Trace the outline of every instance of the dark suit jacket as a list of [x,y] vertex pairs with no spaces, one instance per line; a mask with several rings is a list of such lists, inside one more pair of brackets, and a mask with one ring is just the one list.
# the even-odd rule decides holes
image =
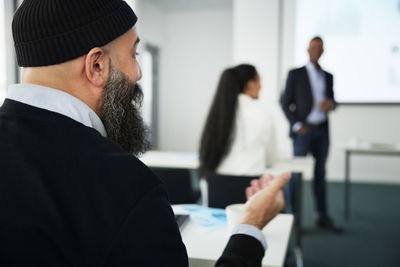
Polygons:
[[[285,89],[281,97],[281,102],[282,108],[285,114],[289,121],[290,125],[290,135],[293,137],[292,127],[294,123],[299,122],[305,123],[307,117],[312,110],[313,102],[313,97],[310,83],[307,71],[305,66],[297,69],[291,70],[288,75]],[[325,71],[324,70],[325,75],[326,87],[325,93],[327,98],[331,99],[334,103],[334,107],[337,105],[334,99],[333,84],[333,75]]]
[[[0,266],[175,266],[188,266],[187,254],[171,209],[164,184],[138,159],[122,150],[118,145],[103,137],[95,130],[60,114],[37,108],[11,100],[6,100],[0,111]],[[237,235],[232,237],[221,260],[220,266],[243,266],[259,265],[264,252],[259,241],[247,236]],[[240,249],[243,244],[249,248]]]

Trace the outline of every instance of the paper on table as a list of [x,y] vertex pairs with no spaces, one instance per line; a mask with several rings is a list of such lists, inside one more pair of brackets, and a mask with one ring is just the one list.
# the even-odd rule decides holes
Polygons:
[[227,225],[226,214],[224,209],[210,208],[199,205],[191,204],[184,204],[180,205],[173,205],[173,209],[175,214],[189,214],[192,221],[197,226],[193,229],[200,231],[206,231],[210,230],[224,227]]

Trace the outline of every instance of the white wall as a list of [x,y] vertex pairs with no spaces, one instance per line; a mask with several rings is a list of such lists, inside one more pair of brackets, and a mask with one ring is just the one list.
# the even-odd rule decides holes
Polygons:
[[144,0],[139,1],[135,1],[135,5],[134,10],[138,17],[137,28],[138,34],[141,40],[141,44],[139,46],[139,54],[144,48],[146,43],[161,47],[163,46],[166,38],[166,32],[164,28],[166,17],[165,13],[162,9],[157,6],[152,4]]
[[[344,176],[344,153],[342,146],[352,138],[356,137],[358,139],[370,142],[393,143],[400,143],[400,123],[396,122],[400,119],[400,106],[378,106],[365,105],[361,106],[339,106],[337,110],[332,113],[330,118],[331,130],[331,147],[330,156],[328,164],[328,176],[336,180],[342,180]],[[360,181],[382,183],[400,183],[400,157],[386,156],[372,156],[356,155],[351,157],[351,178],[355,181]]]
[[261,0],[235,0],[233,7],[233,57],[235,63],[247,62],[255,65],[261,77],[262,87],[260,101],[264,101],[269,104],[276,103],[277,95],[277,73],[278,55],[276,52],[278,49],[278,0],[267,1]]
[[3,22],[0,26],[1,27],[0,31],[2,43],[1,46],[2,51],[1,60],[4,62],[1,62],[0,70],[2,73],[2,77],[0,83],[0,106],[3,102],[3,101],[7,94],[8,85],[16,83],[18,79],[17,75],[17,66],[15,53],[14,46],[14,42],[12,36],[12,29],[11,24],[13,17],[14,11],[14,7],[12,1],[4,1],[4,3],[1,3],[4,12],[2,15]]
[[163,29],[166,33],[162,54],[162,68],[163,72],[161,80],[162,88],[160,95],[160,112],[159,117],[160,125],[160,146],[163,150],[186,151],[197,151],[200,137],[205,119],[215,91],[218,79],[223,69],[230,65],[232,61],[232,36],[231,9],[167,12]]
[[136,1],[136,10],[139,16],[138,31],[143,44],[148,43],[158,46],[160,50],[160,61],[161,61],[159,90],[159,149],[163,150],[184,151],[197,151],[199,140],[205,119],[215,91],[218,79],[223,69],[231,65],[232,61],[232,7],[220,7],[211,9],[203,8],[199,10],[190,9],[165,9],[160,5],[144,0]]
[[261,0],[234,0],[233,9],[233,35],[234,59],[235,63],[248,62],[255,65],[260,75],[262,83],[262,88],[259,101],[264,102],[265,106],[268,107],[274,116],[274,121],[277,139],[276,145],[277,157],[287,157],[291,154],[290,145],[288,138],[288,126],[279,105],[280,86],[279,67],[280,69],[279,60],[279,0],[271,0],[267,1]]

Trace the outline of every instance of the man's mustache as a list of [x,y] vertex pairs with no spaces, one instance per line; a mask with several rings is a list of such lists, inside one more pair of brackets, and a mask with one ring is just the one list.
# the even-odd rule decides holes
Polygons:
[[140,84],[136,83],[132,91],[131,99],[131,103],[137,107],[137,108],[141,108],[144,96],[142,88]]

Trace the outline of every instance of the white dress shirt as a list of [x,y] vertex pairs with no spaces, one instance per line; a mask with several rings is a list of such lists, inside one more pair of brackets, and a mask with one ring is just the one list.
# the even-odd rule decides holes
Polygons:
[[26,104],[61,114],[87,126],[95,129],[105,137],[107,136],[104,126],[101,120],[93,110],[89,106],[79,99],[63,91],[32,84],[16,84],[8,86],[8,94],[7,98]]
[[260,102],[256,99],[253,99],[249,96],[245,94],[240,94],[238,98],[238,102],[235,121],[234,136],[230,150],[218,167],[216,172],[220,174],[233,175],[240,175],[253,176],[263,174],[266,167],[272,165],[274,153],[274,130],[272,117],[266,109],[262,107]]
[[[307,73],[309,78],[313,99],[313,105],[311,111],[306,118],[306,122],[312,124],[319,124],[326,121],[327,117],[326,113],[320,108],[320,103],[326,99],[326,82],[325,75],[322,69],[318,70],[312,62],[308,62],[305,67],[306,67]],[[293,126],[293,131],[297,132],[303,124],[300,122],[296,122]]]

